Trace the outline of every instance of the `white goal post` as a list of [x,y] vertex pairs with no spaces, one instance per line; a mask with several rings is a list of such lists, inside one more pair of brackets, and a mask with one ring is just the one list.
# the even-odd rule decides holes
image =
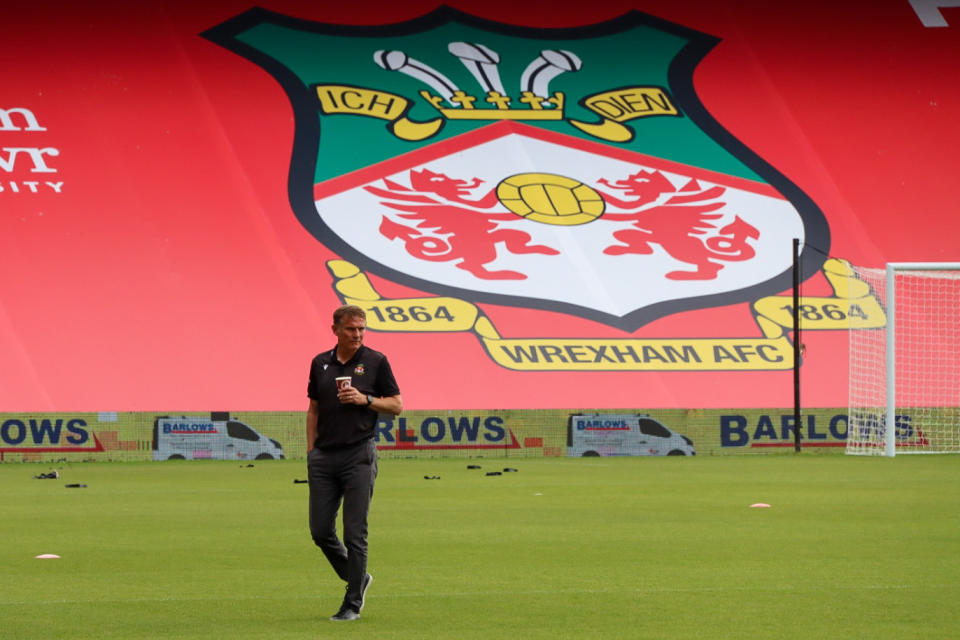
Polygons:
[[847,454],[893,456],[906,453],[960,453],[960,262],[888,262],[885,269],[852,266],[852,276],[869,284],[886,309],[885,330],[850,328],[849,335],[849,374]]

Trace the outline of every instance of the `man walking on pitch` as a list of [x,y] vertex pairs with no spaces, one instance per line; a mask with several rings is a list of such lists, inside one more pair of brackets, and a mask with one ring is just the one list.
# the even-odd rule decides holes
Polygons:
[[[306,421],[309,491],[309,519],[312,538],[321,549],[339,577],[347,583],[345,596],[340,609],[330,620],[355,620],[359,618],[372,577],[367,571],[367,519],[377,473],[377,453],[374,438],[378,413],[400,414],[402,410],[400,391],[386,356],[363,345],[367,316],[360,306],[346,305],[334,311],[332,329],[337,338],[336,347],[319,354],[312,360],[307,391],[309,399]],[[336,535],[336,517],[342,501],[343,513],[343,543]]]

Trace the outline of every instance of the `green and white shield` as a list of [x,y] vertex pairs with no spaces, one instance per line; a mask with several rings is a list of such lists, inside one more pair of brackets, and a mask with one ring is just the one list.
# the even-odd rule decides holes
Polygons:
[[[828,225],[817,206],[787,179],[719,126],[697,97],[692,81],[695,66],[717,42],[716,38],[638,12],[585,28],[534,29],[489,22],[444,7],[419,19],[396,25],[364,27],[314,23],[254,9],[203,34],[263,67],[285,88],[294,107],[296,130],[289,185],[291,206],[304,226],[324,245],[363,269],[420,290],[477,301],[555,310],[587,317],[630,330],[668,313],[756,299],[789,288],[792,238],[827,250],[830,242]],[[824,259],[804,252],[804,273],[815,273]]]

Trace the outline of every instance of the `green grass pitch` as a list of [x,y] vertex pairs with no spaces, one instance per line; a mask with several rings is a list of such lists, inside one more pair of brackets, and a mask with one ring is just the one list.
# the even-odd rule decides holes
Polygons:
[[[956,638],[960,625],[960,458],[954,456],[904,456],[888,459],[803,454],[709,458],[382,460],[371,517],[369,569],[375,578],[360,622],[332,623],[344,589],[310,540],[306,523],[307,485],[292,482],[306,476],[302,461],[228,462],[64,464],[57,480],[32,479],[49,465],[0,464],[0,585],[0,637],[5,639],[164,638],[547,638],[751,639],[802,638]],[[35,559],[42,553],[60,554],[61,559]],[[518,472],[486,476],[507,466]],[[87,488],[65,488],[65,483],[84,483]]]

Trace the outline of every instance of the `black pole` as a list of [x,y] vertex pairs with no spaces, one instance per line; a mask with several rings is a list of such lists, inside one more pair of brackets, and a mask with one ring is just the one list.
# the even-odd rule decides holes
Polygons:
[[801,452],[801,422],[800,377],[800,364],[802,347],[800,323],[800,300],[799,289],[800,285],[799,260],[799,238],[794,238],[792,243],[793,259],[793,307],[794,361],[793,365],[794,373],[793,379],[794,389],[794,436],[795,452]]

